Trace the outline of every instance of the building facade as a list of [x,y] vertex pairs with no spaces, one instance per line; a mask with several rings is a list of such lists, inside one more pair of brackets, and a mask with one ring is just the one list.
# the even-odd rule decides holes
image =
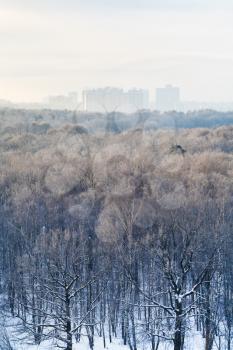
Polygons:
[[137,89],[133,89],[126,91],[122,89],[107,87],[108,88],[103,88],[87,90],[83,91],[83,106],[85,111],[107,113],[115,111],[127,113],[132,113],[136,111],[141,109],[145,109],[149,108],[149,94],[147,90]]
[[180,107],[180,90],[178,87],[174,87],[170,85],[168,85],[163,88],[160,88],[156,89],[156,109],[160,111],[165,111],[178,110]]

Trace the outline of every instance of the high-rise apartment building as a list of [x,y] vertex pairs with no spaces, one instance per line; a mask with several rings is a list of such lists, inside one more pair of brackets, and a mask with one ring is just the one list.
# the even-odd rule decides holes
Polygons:
[[160,88],[156,89],[156,109],[162,111],[169,111],[179,109],[180,105],[180,90],[178,87],[174,87],[170,85],[168,85],[163,88]]
[[149,108],[149,94],[147,90],[137,89],[133,89],[126,91],[122,89],[107,87],[108,88],[103,88],[88,90],[83,91],[83,104],[84,110],[92,112],[102,112],[100,113],[116,111],[130,113],[134,112],[140,109],[145,109]]

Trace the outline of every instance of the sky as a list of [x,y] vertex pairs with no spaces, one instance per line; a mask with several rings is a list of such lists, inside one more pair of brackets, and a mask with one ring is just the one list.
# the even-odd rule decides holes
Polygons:
[[75,0],[0,0],[0,99],[7,99],[19,102],[41,101],[46,95],[65,94],[71,91],[80,91],[84,88],[114,86],[126,88],[137,87],[149,88],[152,94],[156,87],[171,84],[181,87],[182,100],[212,101],[233,101],[233,0]]

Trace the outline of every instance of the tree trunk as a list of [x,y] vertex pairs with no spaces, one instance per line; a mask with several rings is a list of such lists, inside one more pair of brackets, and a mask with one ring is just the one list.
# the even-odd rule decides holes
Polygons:
[[71,324],[70,306],[70,300],[68,291],[66,291],[66,298],[65,296],[66,304],[66,325],[65,329],[66,333],[66,341],[67,347],[66,345],[66,350],[72,350],[72,341]]
[[211,280],[210,279],[209,275],[208,281],[206,284],[206,306],[205,325],[205,350],[212,350],[214,338],[213,330],[213,326],[211,318],[211,311],[210,298],[211,288],[209,280]]
[[183,346],[183,342],[182,325],[182,305],[180,301],[176,300],[176,310],[175,329],[174,346],[174,350],[182,350]]

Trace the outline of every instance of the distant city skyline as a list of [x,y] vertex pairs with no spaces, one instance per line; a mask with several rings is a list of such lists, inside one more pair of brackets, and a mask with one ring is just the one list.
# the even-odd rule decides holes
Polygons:
[[80,88],[74,85],[73,90],[71,86],[66,89],[59,89],[51,90],[48,94],[44,94],[41,96],[32,100],[28,98],[22,99],[7,98],[4,94],[0,94],[0,101],[7,101],[13,103],[45,103],[49,99],[55,97],[61,96],[66,97],[71,94],[77,94],[77,97],[80,103],[82,99],[82,95],[84,91],[110,88],[122,90],[126,91],[135,90],[141,90],[148,91],[149,95],[149,103],[155,103],[156,99],[156,94],[158,90],[163,89],[167,87],[174,87],[179,89],[179,99],[186,101],[204,102],[213,103],[233,103],[233,93],[230,99],[220,99],[214,100],[208,99],[206,95],[204,95],[199,99],[195,99],[195,96],[190,96],[183,86],[180,86],[169,81],[159,85],[155,85],[151,88],[147,87],[149,86],[131,85],[124,86],[118,85],[99,85],[101,86],[93,85],[86,85]]
[[70,91],[59,94],[51,94],[38,101],[33,101],[19,102],[7,100],[0,97],[0,107],[35,109],[69,110],[107,113],[114,112],[132,113],[142,109],[157,110],[163,112],[174,110],[184,112],[205,109],[212,109],[222,111],[233,111],[233,100],[225,101],[216,101],[216,102],[205,100],[198,101],[193,99],[188,100],[183,98],[183,92],[181,88],[167,83],[166,85],[155,88],[151,91],[148,89],[137,87],[125,89],[121,87],[104,87],[86,88],[80,91]]

